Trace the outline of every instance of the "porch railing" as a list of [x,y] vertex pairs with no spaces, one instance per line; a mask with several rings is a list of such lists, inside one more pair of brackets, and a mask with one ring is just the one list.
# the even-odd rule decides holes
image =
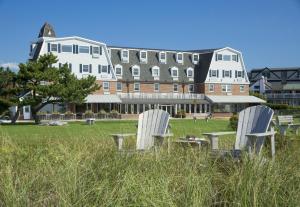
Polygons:
[[183,99],[203,99],[205,98],[204,94],[185,93],[119,93],[118,96],[122,99]]
[[269,99],[299,99],[300,97],[300,93],[268,93],[270,94],[265,94],[268,100]]

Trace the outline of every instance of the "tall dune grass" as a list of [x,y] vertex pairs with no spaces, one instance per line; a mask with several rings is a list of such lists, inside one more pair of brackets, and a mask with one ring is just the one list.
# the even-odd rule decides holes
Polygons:
[[[104,132],[100,140],[98,134],[78,135],[70,133],[66,138],[50,138],[49,134],[40,132],[40,139],[32,139],[26,142],[22,139],[18,140],[9,132],[5,133],[3,129],[0,135],[0,206],[299,206],[300,200],[300,161],[299,144],[278,149],[276,158],[273,162],[266,154],[265,159],[258,158],[252,159],[244,158],[242,162],[237,162],[232,159],[222,160],[212,159],[205,149],[201,151],[190,148],[185,149],[173,146],[170,152],[164,147],[157,152],[135,153],[118,153],[113,142]],[[129,147],[134,147],[134,138],[130,138]]]

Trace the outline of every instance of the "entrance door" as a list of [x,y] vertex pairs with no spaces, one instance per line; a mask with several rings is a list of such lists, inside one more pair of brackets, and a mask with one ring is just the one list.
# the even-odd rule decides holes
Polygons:
[[24,120],[29,120],[31,117],[31,113],[30,106],[24,106],[23,109]]

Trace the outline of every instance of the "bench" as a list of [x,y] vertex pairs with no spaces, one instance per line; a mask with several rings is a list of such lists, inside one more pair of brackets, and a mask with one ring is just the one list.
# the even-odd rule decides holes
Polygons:
[[277,124],[279,128],[280,132],[280,134],[285,136],[286,134],[287,129],[290,128],[294,131],[295,131],[296,135],[298,135],[298,130],[300,126],[300,124],[293,124],[294,120],[292,115],[285,115],[283,116],[278,116],[277,119]]

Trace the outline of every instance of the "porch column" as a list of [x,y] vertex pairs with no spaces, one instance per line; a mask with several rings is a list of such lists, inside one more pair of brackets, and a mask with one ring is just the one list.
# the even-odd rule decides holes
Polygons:
[[175,114],[177,114],[177,108],[178,104],[175,104]]
[[143,104],[143,112],[145,112],[145,104]]
[[130,104],[131,110],[131,114],[134,114],[134,104]]
[[189,105],[189,114],[191,114],[191,107],[192,107],[190,103]]
[[207,113],[207,104],[204,104],[204,113]]

